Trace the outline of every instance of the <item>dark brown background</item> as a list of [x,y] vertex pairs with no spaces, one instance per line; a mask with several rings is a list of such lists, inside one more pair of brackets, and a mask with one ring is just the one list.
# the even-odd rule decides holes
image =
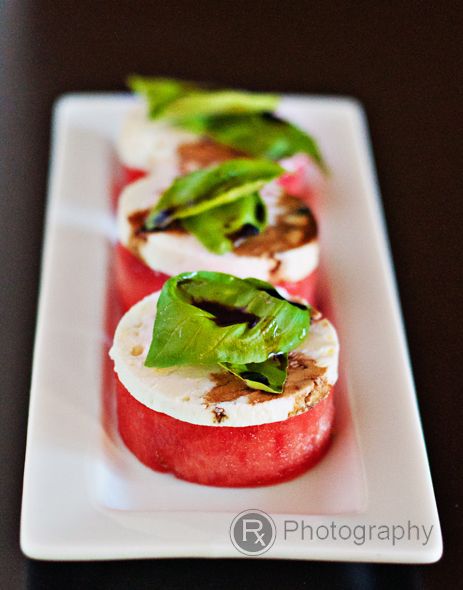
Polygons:
[[[39,588],[227,588],[450,588],[462,583],[462,487],[461,336],[462,329],[461,302],[462,164],[458,128],[462,15],[455,2],[419,4],[397,2],[395,8],[333,2],[268,3],[212,2],[4,2],[0,0],[1,108],[0,240],[1,398],[0,460],[1,544],[0,588]],[[20,555],[18,534],[29,381],[37,295],[49,145],[50,111],[53,101],[64,92],[122,89],[124,76],[131,71],[206,80],[253,89],[353,95],[364,103],[369,119],[426,438],[444,534],[445,556],[437,565],[418,567],[251,561],[156,561],[85,564],[32,563]]]

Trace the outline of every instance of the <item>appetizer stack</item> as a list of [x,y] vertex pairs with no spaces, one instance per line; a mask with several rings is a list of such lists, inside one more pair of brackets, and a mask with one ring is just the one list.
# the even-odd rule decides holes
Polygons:
[[296,476],[319,460],[329,444],[334,413],[332,389],[337,379],[338,341],[334,328],[314,307],[319,250],[317,224],[305,198],[313,189],[314,168],[325,169],[315,139],[277,115],[278,96],[206,89],[190,83],[135,77],[129,84],[142,97],[125,122],[117,146],[123,170],[124,188],[117,197],[118,239],[115,255],[115,278],[117,293],[125,313],[117,328],[111,353],[117,380],[117,410],[119,431],[128,448],[147,466],[194,482],[219,486],[256,486],[279,482]]

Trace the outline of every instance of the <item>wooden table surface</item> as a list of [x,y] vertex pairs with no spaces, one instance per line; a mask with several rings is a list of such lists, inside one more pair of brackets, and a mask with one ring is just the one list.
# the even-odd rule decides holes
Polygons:
[[[0,447],[2,471],[1,475],[0,588],[10,589],[227,588],[456,588],[463,578],[462,509],[463,428],[461,395],[462,285],[462,163],[458,122],[461,89],[462,13],[457,3],[398,3],[395,9],[388,4],[344,3],[282,2],[277,9],[273,2],[17,2],[0,0],[0,89],[1,121],[0,227],[1,409]],[[273,90],[355,96],[363,102],[368,116],[429,456],[444,535],[444,558],[437,564],[423,567],[240,560],[236,561],[179,560],[62,564],[33,562],[21,556],[18,543],[21,490],[32,349],[37,298],[48,159],[51,105],[58,95],[71,91],[122,90],[125,74],[132,72],[181,77],[258,90]]]

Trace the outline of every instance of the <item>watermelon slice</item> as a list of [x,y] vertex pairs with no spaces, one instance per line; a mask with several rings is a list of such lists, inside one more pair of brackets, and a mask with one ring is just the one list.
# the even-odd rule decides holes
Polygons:
[[293,478],[311,468],[323,457],[329,446],[334,416],[333,390],[315,406],[302,413],[282,421],[254,426],[235,427],[198,425],[182,421],[148,408],[135,399],[117,379],[117,411],[119,432],[128,449],[144,464],[153,470],[173,473],[178,478],[205,485],[227,487],[252,487],[279,483]]
[[118,243],[115,249],[114,279],[117,293],[123,311],[126,311],[136,303],[149,294],[160,290],[169,276],[161,272],[155,271],[151,269],[125,247]]
[[[146,296],[161,289],[169,275],[153,270],[125,247],[118,242],[115,252],[115,283],[120,302],[125,311]],[[300,297],[316,306],[317,270],[315,270],[309,275],[300,281],[294,282],[283,282],[278,285],[284,287],[292,297]]]

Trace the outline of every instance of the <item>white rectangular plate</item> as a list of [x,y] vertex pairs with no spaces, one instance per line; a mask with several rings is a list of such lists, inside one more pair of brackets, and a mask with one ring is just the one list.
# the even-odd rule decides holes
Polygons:
[[[44,559],[97,559],[155,557],[241,557],[229,539],[231,519],[242,510],[257,508],[271,514],[276,526],[276,541],[263,557],[281,558],[397,562],[431,562],[441,557],[442,541],[383,222],[362,109],[354,100],[337,98],[285,97],[283,108],[289,117],[314,134],[319,140],[331,170],[330,184],[321,204],[321,239],[324,288],[342,343],[341,378],[337,393],[337,421],[333,445],[325,459],[313,470],[289,483],[254,489],[219,489],[190,484],[145,468],[122,446],[111,411],[111,398],[102,379],[103,350],[108,343],[104,335],[105,292],[115,225],[110,209],[110,188],[115,168],[114,137],[134,99],[125,95],[71,95],[60,100],[55,111],[52,160],[41,289],[31,392],[21,530],[21,547],[28,556]],[[299,533],[305,524],[305,539]],[[299,532],[284,531],[297,527]]]

